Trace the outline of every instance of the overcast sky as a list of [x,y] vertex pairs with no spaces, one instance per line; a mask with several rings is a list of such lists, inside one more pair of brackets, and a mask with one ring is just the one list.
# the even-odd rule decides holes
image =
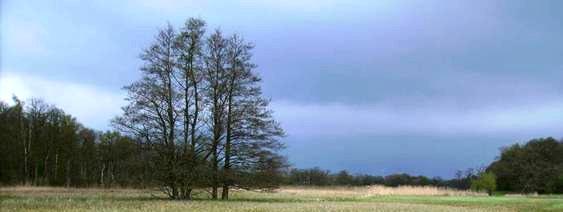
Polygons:
[[101,130],[110,129],[109,120],[120,113],[124,95],[121,88],[140,77],[138,56],[167,22],[179,27],[188,17],[204,18],[211,29],[219,27],[227,33],[237,32],[256,44],[254,60],[262,77],[265,95],[271,99],[275,115],[288,133],[286,154],[296,167],[320,167],[333,170],[347,169],[355,173],[386,174],[402,172],[432,176],[452,177],[456,170],[489,164],[498,155],[500,147],[538,137],[563,137],[563,1],[474,1],[413,0],[343,1],[322,0],[304,1],[176,1],[172,0],[148,1],[49,1],[1,0],[0,22],[0,100],[10,102],[13,93],[21,98],[39,97],[62,108],[87,126]]

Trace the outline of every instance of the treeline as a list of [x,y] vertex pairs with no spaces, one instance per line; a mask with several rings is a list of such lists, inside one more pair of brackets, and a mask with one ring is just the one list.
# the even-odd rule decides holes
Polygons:
[[[152,145],[135,138],[123,135],[116,131],[101,132],[86,127],[81,124],[73,117],[62,110],[39,99],[31,99],[25,103],[14,96],[14,103],[10,105],[0,100],[0,185],[66,186],[71,187],[118,187],[151,188],[160,186],[158,177],[162,173],[156,173],[161,169],[157,163],[158,153]],[[274,188],[282,182],[282,173],[285,169],[285,163],[279,163],[279,166],[271,162],[262,162],[263,167],[256,169],[262,171],[252,172],[237,179],[247,188]]]
[[406,185],[415,186],[434,186],[454,188],[463,190],[470,189],[472,180],[477,179],[480,172],[478,169],[468,169],[464,171],[457,171],[455,179],[443,179],[439,177],[430,178],[425,176],[415,176],[404,173],[393,174],[384,176],[361,174],[351,174],[345,170],[333,173],[328,170],[324,170],[317,167],[316,168],[304,169],[291,169],[283,175],[283,183],[287,185],[314,186],[355,186],[378,185],[383,185],[393,187]]
[[490,193],[496,190],[511,193],[538,193],[542,194],[563,193],[563,141],[549,137],[533,139],[524,144],[515,144],[508,147],[502,148],[500,156],[487,167],[457,171],[454,179],[443,179],[439,177],[429,178],[425,176],[414,176],[403,173],[382,176],[359,174],[352,175],[345,170],[335,173],[318,168],[304,169],[291,169],[283,175],[284,183],[288,185],[323,186],[333,185],[344,186],[358,186],[379,184],[393,187],[402,185],[423,186],[433,186],[446,187],[464,190],[470,189],[485,190]]
[[143,187],[152,186],[152,168],[147,159],[153,154],[147,146],[129,137],[123,136],[116,132],[99,132],[85,127],[64,111],[39,99],[32,99],[27,103],[14,97],[14,103],[11,107],[6,103],[0,101],[0,184],[5,185],[67,186],[80,187],[100,186],[105,187]]
[[[0,185],[14,185],[21,184],[43,186],[104,187],[138,187],[143,188],[159,186],[160,165],[158,148],[142,139],[126,136],[114,131],[101,132],[85,127],[64,111],[35,98],[25,102],[14,97],[12,106],[0,101]],[[494,174],[496,189],[504,192],[525,193],[563,193],[563,141],[550,138],[531,139],[527,144],[516,144],[502,149],[500,157],[485,169],[471,169],[456,172],[455,179],[443,179],[439,177],[414,176],[402,173],[383,176],[360,174],[352,174],[345,170],[335,173],[318,168],[304,169],[288,169],[285,163],[273,163],[263,162],[261,171],[239,176],[240,187],[253,188],[273,188],[279,185],[324,186],[361,186],[379,184],[393,187],[402,185],[450,187],[463,190],[470,189],[472,184],[485,172]]]
[[0,101],[0,184],[11,184],[73,186],[91,186],[95,185],[110,186],[136,186],[145,184],[141,178],[143,174],[137,172],[143,169],[133,169],[143,166],[141,158],[137,158],[140,149],[137,143],[131,139],[114,132],[101,133],[85,127],[79,123],[72,116],[67,114],[62,110],[46,103],[39,99],[31,99],[28,104],[14,97],[14,103],[11,107],[6,103]]

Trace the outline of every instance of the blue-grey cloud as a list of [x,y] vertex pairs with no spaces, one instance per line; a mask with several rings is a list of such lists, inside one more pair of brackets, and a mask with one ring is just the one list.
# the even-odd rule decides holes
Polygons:
[[4,70],[0,75],[0,101],[12,103],[12,97],[15,95],[24,101],[33,98],[39,98],[62,109],[69,114],[77,118],[79,122],[83,123],[87,126],[100,130],[106,130],[110,129],[110,120],[121,113],[120,108],[125,105],[124,99],[125,94],[118,90],[110,90],[99,86],[77,83],[66,81],[56,81],[25,74],[18,73],[14,71],[9,72]]
[[[563,123],[563,63],[560,57],[563,52],[563,16],[560,12],[563,1],[447,1],[431,0],[335,1],[239,1],[217,2],[185,1],[63,1],[51,2],[2,0],[0,34],[1,57],[0,94],[8,97],[13,90],[23,96],[41,96],[78,116],[85,124],[103,128],[106,120],[117,112],[123,96],[120,88],[138,78],[139,52],[151,42],[158,28],[169,22],[178,27],[188,17],[200,17],[207,20],[211,28],[219,27],[228,33],[238,32],[257,45],[254,53],[257,70],[263,77],[265,94],[272,99],[276,116],[288,132],[289,159],[300,167],[316,165],[329,168],[380,173],[401,171],[446,176],[457,169],[480,165],[492,161],[500,146],[538,136],[562,136],[557,127]],[[77,98],[58,98],[56,87],[78,87],[96,98],[109,100],[99,110],[78,110]]]

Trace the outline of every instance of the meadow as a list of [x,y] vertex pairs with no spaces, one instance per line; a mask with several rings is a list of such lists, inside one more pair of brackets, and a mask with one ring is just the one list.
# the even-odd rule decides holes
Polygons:
[[197,199],[192,201],[179,201],[169,200],[159,192],[155,190],[121,189],[88,189],[41,187],[10,187],[0,188],[0,211],[203,211],[207,212],[222,211],[563,211],[563,197],[554,195],[548,196],[535,196],[511,195],[489,197],[481,193],[451,190],[432,187],[407,187],[391,188],[380,186],[368,187],[283,187],[272,192],[254,191],[234,191],[231,199],[227,201],[215,201],[207,199],[207,193],[202,191],[198,192]]

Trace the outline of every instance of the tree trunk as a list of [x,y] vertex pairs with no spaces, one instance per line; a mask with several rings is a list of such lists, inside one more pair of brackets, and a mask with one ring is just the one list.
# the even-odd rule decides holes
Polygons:
[[58,153],[56,153],[55,156],[55,165],[54,170],[55,168],[54,178],[54,182],[58,184],[59,180],[58,182],[58,168],[59,168],[58,164],[59,166],[58,161]]
[[212,156],[212,171],[213,169],[212,178],[212,199],[218,199],[219,175],[218,167],[219,165],[219,155],[218,150],[219,146],[221,129],[220,118],[219,102],[217,94],[218,91],[217,84],[214,89],[215,89],[214,103],[213,120],[213,133]]
[[115,169],[115,165],[112,163],[110,163],[108,168],[110,180],[108,184],[109,187],[112,187],[114,185],[115,181],[115,174],[114,176]]
[[[227,124],[226,131],[225,154],[224,165],[224,169],[222,197],[223,200],[228,200],[230,181],[231,183],[231,166],[230,162],[231,156],[231,150],[232,128],[232,101],[233,97],[232,92],[232,87],[229,92],[228,101]],[[233,86],[233,81],[235,80],[231,81],[231,86]]]
[[218,172],[218,160],[217,149],[217,145],[214,145],[213,151],[212,166],[213,170],[212,183],[212,199],[217,199],[218,197],[218,185],[219,187],[218,177],[219,173]]
[[27,185],[28,183],[28,152],[27,145],[28,144],[24,143],[24,184]]
[[35,165],[35,170],[34,175],[33,184],[37,186],[38,184],[38,180],[39,168],[38,170],[39,166],[39,162],[38,161]]
[[71,181],[71,176],[70,172],[71,170],[71,166],[70,159],[68,159],[67,161],[66,180],[66,187],[70,187]]
[[218,199],[218,187],[215,183],[212,187],[212,199]]
[[44,174],[43,178],[44,176],[44,181],[43,183],[47,185],[51,184],[49,183],[48,164],[49,155],[47,152],[47,155],[44,160]]
[[102,165],[100,179],[100,183],[101,187],[104,187],[104,173],[106,166],[104,162]]
[[228,200],[229,196],[228,198],[229,194],[229,185],[225,183],[223,186],[222,193],[222,199],[224,200]]
[[20,138],[24,146],[24,175],[23,180],[25,185],[27,185],[29,181],[28,176],[29,178],[29,149],[28,140],[26,140],[26,134],[25,130],[24,121],[22,117],[23,116],[23,112],[19,111],[21,112],[19,116],[20,128],[19,127],[20,132],[18,132],[21,137]]
[[198,120],[199,110],[199,97],[197,84],[194,71],[192,70],[191,76],[192,76],[193,85],[194,89],[194,113],[192,119],[193,119],[191,125],[191,146],[192,156],[194,161],[193,162],[195,163],[197,158],[196,155],[196,129]]

